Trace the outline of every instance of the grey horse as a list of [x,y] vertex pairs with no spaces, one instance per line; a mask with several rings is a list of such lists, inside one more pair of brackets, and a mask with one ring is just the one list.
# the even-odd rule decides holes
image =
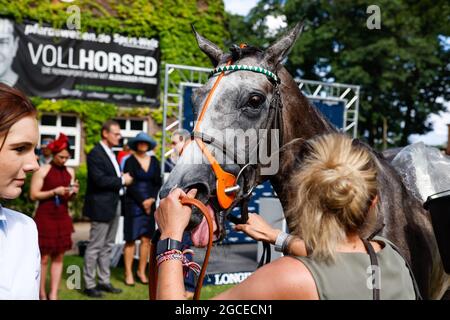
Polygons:
[[[206,145],[209,151],[218,158],[223,152],[219,145],[231,150],[230,141],[216,133],[231,129],[239,130],[260,129],[268,129],[268,119],[273,99],[278,89],[282,110],[282,134],[280,143],[281,151],[277,153],[279,160],[279,167],[276,173],[267,176],[257,175],[257,181],[270,180],[285,210],[289,207],[292,197],[292,186],[288,183],[292,173],[302,165],[302,156],[308,151],[299,143],[288,144],[299,138],[306,140],[317,135],[334,132],[334,128],[308,101],[282,63],[302,31],[302,25],[299,23],[264,51],[252,47],[242,48],[235,46],[230,53],[225,53],[217,46],[194,31],[199,47],[210,59],[215,67],[223,67],[232,58],[234,65],[258,66],[271,71],[279,77],[280,81],[278,86],[266,75],[256,72],[240,70],[226,73],[217,87],[197,131],[214,136],[219,143]],[[426,299],[440,299],[450,285],[450,278],[444,271],[432,227],[429,213],[423,209],[421,203],[412,196],[403,184],[400,177],[383,155],[366,146],[372,153],[377,162],[379,187],[379,216],[364,233],[364,237],[376,233],[387,238],[398,246],[401,252],[411,265],[422,295]],[[199,190],[197,197],[211,208],[217,208],[215,201],[216,177],[197,143],[191,142],[185,149],[179,161],[160,191],[160,197],[164,198],[175,186],[188,190],[195,187]],[[197,112],[201,112],[202,106],[217,78],[216,74],[201,88],[196,91],[193,97],[193,105]],[[260,142],[249,138],[247,142],[233,147],[237,154],[248,153]],[[242,165],[228,161],[221,166],[224,170],[237,175]],[[223,218],[219,214],[219,210],[215,210],[215,216],[218,229],[217,238],[223,233]],[[190,228],[198,226],[202,220],[199,212],[194,212],[191,219]],[[192,163],[194,158],[203,160],[202,163]]]

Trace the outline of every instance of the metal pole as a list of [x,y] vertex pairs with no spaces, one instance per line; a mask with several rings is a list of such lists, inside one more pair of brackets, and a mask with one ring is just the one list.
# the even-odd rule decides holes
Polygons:
[[354,133],[353,135],[355,139],[357,137],[357,133],[358,127],[357,129],[359,117],[359,109],[360,91],[360,86],[357,86],[356,89],[356,94],[358,98],[357,98],[355,106],[354,121],[355,122],[354,129]]
[[163,110],[163,121],[162,132],[161,153],[161,176],[162,180],[164,178],[165,160],[165,148],[166,132],[167,118],[168,96],[168,91],[169,71],[170,65],[166,63],[165,68],[165,76],[164,89]]

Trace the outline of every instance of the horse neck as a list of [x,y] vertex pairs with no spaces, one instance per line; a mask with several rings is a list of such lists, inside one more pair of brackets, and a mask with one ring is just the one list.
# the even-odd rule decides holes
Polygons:
[[[336,132],[336,129],[326,120],[321,115],[309,102],[306,97],[302,94],[297,84],[286,70],[282,68],[279,74],[281,80],[280,91],[283,108],[282,112],[284,128],[282,145],[286,144],[297,138],[301,138],[306,140],[318,135],[331,132]],[[291,197],[289,193],[289,181],[294,171],[299,166],[296,157],[301,148],[302,144],[300,140],[298,143],[293,143],[280,153],[278,173],[270,178],[270,180],[284,208],[289,207],[289,200]]]

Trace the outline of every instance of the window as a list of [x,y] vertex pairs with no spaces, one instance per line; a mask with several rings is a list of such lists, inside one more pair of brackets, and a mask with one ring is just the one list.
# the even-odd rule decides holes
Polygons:
[[42,115],[41,120],[41,125],[56,126],[57,118],[57,116],[55,115]]
[[144,119],[113,119],[119,123],[121,130],[122,140],[121,138],[119,146],[113,147],[113,151],[117,152],[123,149],[124,144],[128,143],[128,140],[135,137],[139,133],[143,131],[147,133],[147,121]]
[[69,150],[71,157],[67,162],[67,166],[78,166],[80,163],[81,139],[81,129],[80,120],[74,115],[65,115],[43,114],[40,120],[40,133],[39,146],[45,138],[49,138],[54,139],[58,137],[61,132],[65,134],[68,137],[70,145]]
[[130,120],[130,128],[131,130],[135,130],[142,131],[143,129],[143,121],[137,120]]
[[117,119],[115,120],[119,123],[121,130],[126,130],[126,122],[128,122],[124,119]]
[[66,127],[76,127],[77,125],[77,118],[74,116],[61,116],[61,126]]

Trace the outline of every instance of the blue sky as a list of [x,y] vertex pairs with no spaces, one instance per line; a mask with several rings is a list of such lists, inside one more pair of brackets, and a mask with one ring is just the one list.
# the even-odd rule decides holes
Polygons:
[[[414,143],[415,142],[422,141],[427,144],[432,145],[440,145],[444,144],[447,140],[448,129],[447,128],[447,124],[450,124],[450,103],[447,103],[447,112],[436,115],[432,115],[428,118],[433,124],[433,131],[432,131],[425,135],[412,135],[410,138],[410,142]],[[247,15],[252,8],[257,4],[258,0],[224,0],[225,10],[234,14]],[[450,43],[450,38],[447,38],[445,42]]]
[[243,15],[247,15],[252,8],[257,4],[258,0],[224,0],[225,8],[225,10],[231,13]]

